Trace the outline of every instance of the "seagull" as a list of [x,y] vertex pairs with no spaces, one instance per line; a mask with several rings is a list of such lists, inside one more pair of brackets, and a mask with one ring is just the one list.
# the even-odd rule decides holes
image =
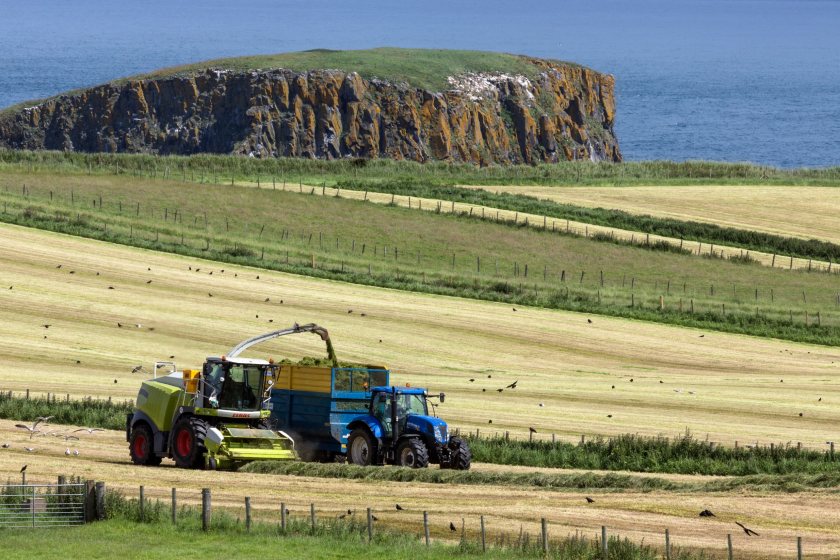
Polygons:
[[73,455],[75,456],[79,456],[79,451],[77,450],[73,450]]
[[7,449],[11,447],[12,446],[8,443],[1,444],[3,449]]
[[586,499],[587,503],[594,503],[595,501],[595,500],[588,496],[584,499]]
[[64,453],[66,457],[71,455],[71,452],[69,448],[67,448]]
[[716,517],[714,513],[707,509],[702,510],[699,514],[700,517]]
[[741,523],[737,521],[735,521],[736,525],[737,525],[742,528],[747,536],[751,536],[753,535],[758,536],[760,535],[756,532],[748,528],[744,525]]
[[82,427],[72,431],[75,433],[76,432],[87,431],[89,435],[90,434],[100,431],[104,431],[103,429],[97,428],[92,428]]
[[[36,448],[26,447],[23,448],[28,452],[35,452],[36,450]],[[21,472],[23,472],[22,470]]]

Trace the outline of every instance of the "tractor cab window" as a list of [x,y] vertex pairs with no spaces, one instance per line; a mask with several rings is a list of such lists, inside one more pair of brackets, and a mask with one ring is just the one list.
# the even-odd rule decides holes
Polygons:
[[391,426],[391,393],[379,393],[375,395],[372,404],[372,412],[374,417],[378,419],[383,428],[384,433],[385,436],[390,437],[392,433]]
[[263,368],[257,365],[233,364],[226,364],[227,366],[221,393],[218,397],[219,408],[231,410],[259,410],[261,402],[260,398],[263,374]]
[[218,407],[218,398],[221,391],[224,378],[224,365],[221,363],[206,363],[204,370],[204,378],[203,393],[210,407]]

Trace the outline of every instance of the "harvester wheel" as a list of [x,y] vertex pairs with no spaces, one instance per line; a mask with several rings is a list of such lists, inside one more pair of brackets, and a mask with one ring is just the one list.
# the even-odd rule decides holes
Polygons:
[[203,443],[208,427],[204,421],[195,417],[189,416],[179,420],[172,429],[172,453],[177,466],[184,468],[202,468],[204,464],[204,454],[206,450]]
[[441,463],[441,468],[445,468],[459,470],[469,470],[471,465],[471,453],[466,441],[458,437],[452,437],[448,445],[450,449],[450,460],[445,463]]
[[377,441],[370,433],[369,431],[363,428],[358,428],[349,435],[347,447],[348,449],[347,458],[349,463],[364,466],[376,464],[378,455]]
[[130,438],[130,455],[133,463],[138,465],[151,466],[157,466],[161,464],[162,459],[155,454],[153,450],[153,435],[151,429],[145,424],[141,423],[132,428]]
[[397,448],[396,459],[396,464],[403,467],[416,468],[424,468],[428,466],[429,460],[429,454],[428,449],[423,441],[418,438],[409,438],[401,443]]

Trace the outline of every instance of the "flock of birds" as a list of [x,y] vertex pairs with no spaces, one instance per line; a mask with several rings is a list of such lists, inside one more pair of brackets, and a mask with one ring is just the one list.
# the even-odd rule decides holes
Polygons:
[[[15,424],[15,428],[28,432],[30,441],[36,437],[53,437],[64,440],[65,442],[74,441],[79,441],[80,438],[73,434],[84,432],[91,434],[104,431],[104,429],[83,427],[72,430],[69,432],[49,431],[40,429],[50,425],[49,422],[55,416],[39,417],[30,425],[19,423]],[[80,456],[79,449],[71,449],[67,447],[64,453],[65,456]],[[35,447],[23,446],[24,450],[29,453],[36,453],[39,449]],[[7,442],[0,445],[1,449],[12,449],[12,444]],[[24,472],[26,466],[20,471]]]

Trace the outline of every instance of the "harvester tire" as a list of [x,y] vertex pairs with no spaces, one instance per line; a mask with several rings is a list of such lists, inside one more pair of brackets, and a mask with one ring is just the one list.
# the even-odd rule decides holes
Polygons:
[[350,435],[348,439],[347,450],[347,457],[348,463],[364,466],[376,465],[378,461],[378,442],[369,431],[363,428],[356,428]]
[[207,423],[200,419],[189,415],[177,421],[172,431],[172,454],[177,466],[183,468],[204,468],[204,454],[206,450],[203,443],[208,427]]
[[134,426],[131,431],[129,444],[131,460],[134,464],[146,466],[159,466],[163,460],[155,454],[153,448],[153,436],[152,431],[147,424],[140,423]]
[[446,463],[441,463],[441,468],[459,470],[469,470],[471,466],[471,453],[468,445],[466,441],[459,437],[452,437],[448,445],[450,448],[450,460]]
[[424,442],[418,438],[410,438],[400,443],[396,452],[396,465],[411,468],[424,468],[428,466],[429,462],[429,452]]

